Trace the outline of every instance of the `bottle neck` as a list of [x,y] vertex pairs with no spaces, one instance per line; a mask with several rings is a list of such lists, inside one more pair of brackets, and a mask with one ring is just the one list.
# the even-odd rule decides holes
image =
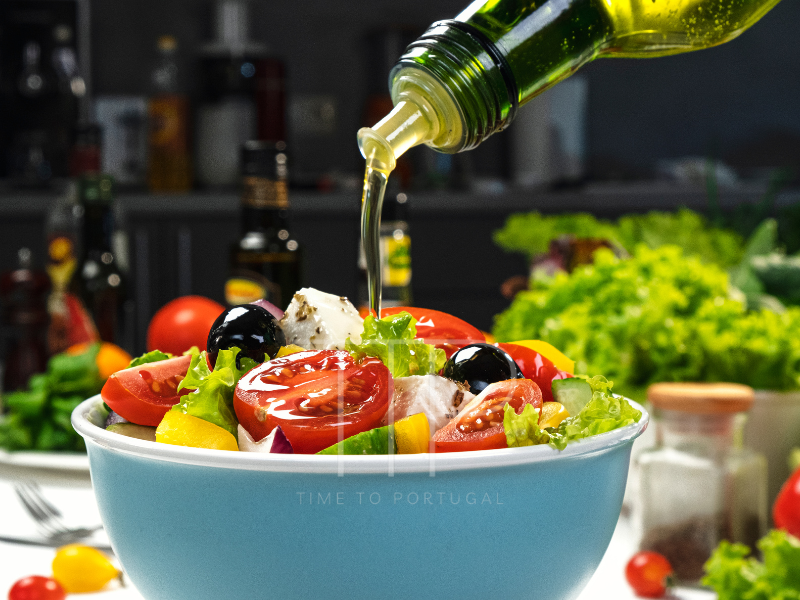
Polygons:
[[89,256],[93,253],[111,252],[113,227],[113,213],[109,204],[101,203],[87,203],[84,205],[83,228],[83,252],[84,258]]
[[242,207],[242,225],[245,232],[261,231],[266,232],[273,229],[279,230],[286,228],[289,205],[287,181],[283,179],[276,180],[264,177],[252,176],[246,176],[243,180]]

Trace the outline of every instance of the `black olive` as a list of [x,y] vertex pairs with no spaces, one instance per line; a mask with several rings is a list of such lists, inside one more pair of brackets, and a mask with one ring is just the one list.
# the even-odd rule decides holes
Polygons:
[[210,362],[214,365],[219,351],[236,347],[240,349],[237,359],[237,366],[241,368],[240,359],[247,356],[259,364],[265,361],[265,355],[274,358],[281,346],[286,345],[285,336],[276,319],[268,310],[256,305],[246,304],[231,308],[222,313],[212,325],[207,342],[207,349]]
[[446,363],[442,372],[443,376],[457,382],[467,382],[472,393],[476,395],[485,389],[489,384],[510,379],[524,379],[523,374],[512,357],[502,349],[486,343],[476,343],[464,347],[455,352]]

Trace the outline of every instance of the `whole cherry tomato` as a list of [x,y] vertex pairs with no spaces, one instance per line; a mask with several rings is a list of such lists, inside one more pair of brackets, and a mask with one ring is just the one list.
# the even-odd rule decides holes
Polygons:
[[627,564],[625,572],[626,578],[636,594],[642,597],[653,598],[661,598],[672,584],[673,568],[667,559],[659,553],[648,551],[643,551],[634,555]]
[[151,351],[156,349],[179,356],[193,346],[197,346],[201,351],[206,349],[207,339],[212,325],[217,318],[226,309],[220,304],[207,298],[199,296],[185,296],[170,301],[156,312],[149,324],[147,336],[147,350]]
[[35,575],[23,578],[14,583],[9,592],[8,596],[8,600],[64,600],[66,597],[66,593],[60,584],[52,578]]
[[59,548],[52,563],[53,576],[69,594],[95,592],[101,590],[113,579],[119,576],[119,572],[116,568],[103,553],[95,548],[79,544],[72,544]]
[[800,538],[800,469],[799,467],[783,486],[778,496],[773,508],[773,519],[777,527],[787,532],[796,537]]

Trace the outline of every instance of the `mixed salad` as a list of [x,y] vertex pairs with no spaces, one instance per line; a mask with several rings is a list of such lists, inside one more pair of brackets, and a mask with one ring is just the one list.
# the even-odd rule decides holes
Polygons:
[[348,299],[305,287],[295,294],[285,313],[264,301],[223,311],[210,329],[206,351],[193,348],[180,357],[155,350],[132,361],[129,367],[111,375],[100,393],[108,411],[106,430],[159,443],[218,449],[268,453],[377,454],[469,451],[546,444],[561,450],[571,442],[638,422],[642,415],[625,400],[611,394],[612,384],[603,378],[574,376],[574,363],[550,345],[535,341],[491,345],[479,330],[460,319],[438,311],[409,307],[385,309],[381,319],[371,315],[363,319]]

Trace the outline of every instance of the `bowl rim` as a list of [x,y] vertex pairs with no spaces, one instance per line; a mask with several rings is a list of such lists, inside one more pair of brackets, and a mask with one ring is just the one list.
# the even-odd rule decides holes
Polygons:
[[429,473],[466,470],[549,462],[554,460],[577,459],[604,452],[631,442],[645,431],[649,423],[650,415],[644,407],[629,399],[630,404],[643,413],[638,423],[571,443],[562,452],[547,445],[477,451],[404,455],[362,455],[327,456],[296,454],[271,454],[247,452],[236,452],[160,444],[124,436],[105,430],[92,422],[89,417],[103,402],[99,394],[85,400],[73,411],[71,419],[74,430],[84,438],[88,445],[95,445],[111,451],[162,462],[178,463],[196,466],[267,472],[286,472],[325,474],[366,474]]

